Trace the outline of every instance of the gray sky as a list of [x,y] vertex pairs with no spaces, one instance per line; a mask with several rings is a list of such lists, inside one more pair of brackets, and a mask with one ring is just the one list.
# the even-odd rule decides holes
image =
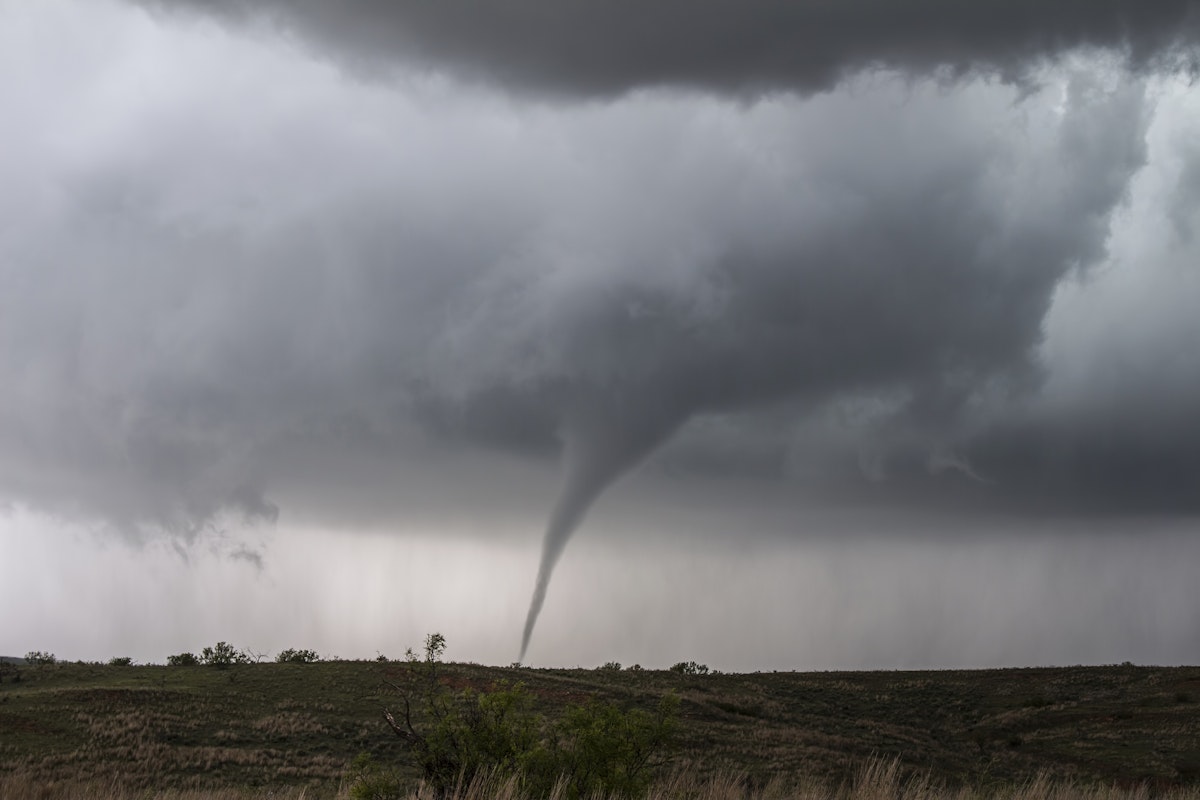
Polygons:
[[509,2],[466,14],[454,3],[271,3],[0,1],[0,386],[0,602],[28,610],[0,628],[0,654],[50,648],[67,657],[158,659],[223,638],[260,651],[303,646],[354,657],[401,650],[434,628],[449,636],[455,657],[506,663],[516,657],[530,590],[558,564],[528,656],[533,663],[708,661],[731,668],[946,666],[1128,660],[1185,661],[1200,658],[1200,606],[1187,589],[1200,511],[1200,317],[1200,104],[1192,87],[1200,11],[1196,2],[918,3],[709,3]]

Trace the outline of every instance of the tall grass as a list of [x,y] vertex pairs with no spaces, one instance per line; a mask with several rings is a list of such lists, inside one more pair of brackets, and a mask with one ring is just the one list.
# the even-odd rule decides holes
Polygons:
[[[928,775],[908,775],[896,760],[872,759],[863,764],[853,781],[833,788],[814,778],[775,779],[764,786],[755,786],[739,775],[725,774],[699,781],[692,773],[680,772],[657,781],[640,800],[1200,800],[1200,786],[1154,789],[1146,783],[1128,787],[1083,784],[1040,776],[1024,783],[983,788],[948,788],[935,784]],[[0,798],[6,800],[323,800],[330,795],[303,787],[252,790],[232,788],[209,790],[129,790],[116,785],[48,783],[20,774],[0,775]],[[491,776],[458,786],[448,797],[438,798],[431,787],[418,783],[401,800],[567,800],[563,782],[546,798],[533,798],[526,794],[518,776]],[[349,785],[341,787],[332,800],[352,800]],[[600,796],[584,800],[619,800]]]

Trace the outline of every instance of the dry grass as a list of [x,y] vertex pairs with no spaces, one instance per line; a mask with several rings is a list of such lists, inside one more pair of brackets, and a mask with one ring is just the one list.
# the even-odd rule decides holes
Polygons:
[[[678,772],[653,785],[642,800],[1200,800],[1200,787],[1179,788],[1157,791],[1147,784],[1124,787],[1113,785],[1088,785],[1041,776],[1020,784],[950,789],[935,783],[928,774],[909,774],[898,760],[870,759],[861,766],[853,780],[833,788],[812,777],[788,781],[777,777],[758,787],[744,777],[726,773],[699,780],[694,772]],[[45,783],[22,774],[0,775],[0,798],[7,800],[268,800],[316,800],[331,796],[309,788],[189,790],[127,790],[116,784],[91,784]],[[439,799],[429,786],[418,784],[399,800],[566,800],[562,783],[546,798],[532,798],[523,791],[520,779],[514,776],[484,778],[456,788],[450,796]],[[350,800],[349,788],[343,785],[332,798],[336,800]],[[619,800],[598,796],[586,800]]]
[[[19,774],[0,776],[0,797],[4,800],[263,800],[317,800],[317,796],[309,794],[305,788],[294,789],[253,791],[240,789],[194,790],[134,790],[126,788],[117,783],[95,782],[89,783],[47,782]],[[348,796],[339,793],[339,798]]]

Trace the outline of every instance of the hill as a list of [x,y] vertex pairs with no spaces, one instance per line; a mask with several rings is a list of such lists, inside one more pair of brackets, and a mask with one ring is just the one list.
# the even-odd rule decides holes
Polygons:
[[[1147,782],[1158,788],[1200,784],[1200,667],[1083,667],[966,671],[778,673],[684,675],[666,671],[501,668],[446,663],[440,678],[451,687],[485,690],[504,682],[523,682],[542,711],[551,715],[591,697],[650,708],[666,691],[679,693],[682,715],[676,762],[699,774],[744,773],[756,784],[777,776],[814,776],[838,783],[871,756],[898,757],[905,770],[930,772],[934,780],[953,786],[1016,782],[1042,773],[1061,778],[1128,785]],[[110,781],[134,788],[220,788],[230,786],[310,786],[314,797],[332,794],[355,755],[365,750],[384,762],[403,763],[403,754],[381,718],[381,707],[397,701],[384,682],[401,676],[407,665],[395,662],[325,662],[313,664],[249,664],[229,668],[55,664],[0,674],[0,774],[27,774],[39,780]]]

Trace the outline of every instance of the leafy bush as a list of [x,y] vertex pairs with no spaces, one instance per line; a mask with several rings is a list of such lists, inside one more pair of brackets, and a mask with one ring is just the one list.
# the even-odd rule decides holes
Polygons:
[[622,665],[618,662],[614,661],[610,661],[605,663],[597,669],[601,671],[619,671],[622,669]]
[[385,768],[378,764],[369,753],[363,752],[358,755],[351,764],[351,783],[349,794],[351,800],[393,800],[402,796],[402,782],[396,771]]
[[709,667],[703,664],[699,664],[694,661],[688,661],[686,662],[679,662],[670,667],[670,671],[685,675],[705,675],[709,674]]
[[199,663],[223,669],[236,664],[247,664],[252,663],[251,657],[246,653],[221,640],[213,647],[205,647],[199,658]]
[[108,666],[132,666],[134,660],[130,657],[112,657],[108,662]]
[[305,664],[319,662],[321,659],[315,651],[308,649],[293,649],[289,648],[279,653],[274,660],[278,663],[301,663]]
[[179,654],[167,656],[167,666],[194,666],[199,664],[200,660],[192,652],[185,652]]
[[[404,706],[397,714],[385,709],[384,718],[417,763],[428,786],[439,796],[484,777],[519,776],[529,796],[549,796],[560,781],[568,800],[603,795],[633,796],[644,791],[674,732],[679,702],[675,695],[665,697],[654,713],[639,709],[624,710],[615,705],[597,701],[567,709],[561,720],[553,721],[532,711],[532,697],[521,684],[504,684],[485,692],[449,689],[438,679],[438,667],[446,642],[440,634],[428,635],[423,659],[408,651],[409,669],[403,685],[387,682],[399,694]],[[372,793],[376,775],[361,766],[350,796],[369,798],[390,796]]]
[[25,661],[29,664],[36,666],[52,665],[57,663],[57,658],[53,653],[38,651],[31,651],[25,654]]
[[614,704],[593,700],[585,705],[570,707],[552,732],[550,771],[543,774],[543,793],[547,795],[554,784],[544,782],[557,780],[560,775],[566,779],[566,795],[571,798],[617,795],[625,797],[643,796],[648,790],[652,776],[676,730],[679,702],[678,696],[668,695],[663,697],[654,713],[639,709],[623,710]]

